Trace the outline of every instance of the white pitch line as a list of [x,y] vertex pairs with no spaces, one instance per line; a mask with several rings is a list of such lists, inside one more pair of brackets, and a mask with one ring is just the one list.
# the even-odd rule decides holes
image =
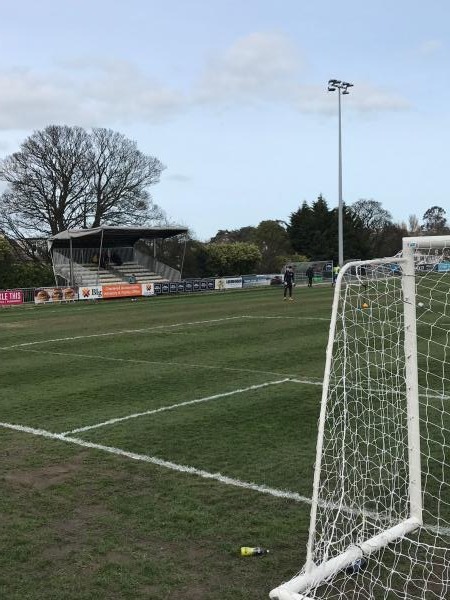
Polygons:
[[[40,429],[14,424],[0,422],[0,427],[72,444],[91,449],[98,450],[137,461],[145,462],[174,471],[198,476],[205,479],[218,481],[219,483],[245,489],[272,496],[310,505],[312,504],[311,498],[286,490],[282,490],[225,476],[220,473],[213,473],[193,467],[179,464],[143,454],[136,453],[117,448],[90,442],[77,438],[70,437]],[[319,501],[319,506],[339,510],[348,514],[363,514],[381,521],[380,516],[368,511],[361,511],[338,504]],[[424,524],[423,528],[437,534],[450,535],[450,528]]]
[[[44,354],[101,360],[107,361],[131,363],[142,364],[171,365],[180,367],[206,369],[236,372],[245,372],[259,374],[284,376],[288,377],[291,382],[307,385],[315,385],[320,386],[324,383],[322,379],[304,379],[293,377],[293,374],[252,369],[247,369],[235,367],[229,367],[190,363],[184,363],[172,361],[153,361],[141,359],[129,359],[99,355],[95,355],[65,352],[35,350],[20,348],[23,352],[30,352],[40,354]],[[419,397],[440,400],[449,400],[450,396],[432,391],[434,393],[419,393]],[[370,391],[374,393],[382,393],[387,390],[381,388]],[[362,391],[366,389],[356,386],[352,386],[353,389]],[[341,384],[336,387],[343,387]]]
[[290,377],[291,374],[285,373],[233,367],[227,367],[221,366],[190,363],[185,363],[170,361],[153,361],[141,359],[129,359],[99,355],[98,354],[94,355],[66,352],[61,352],[42,350],[35,350],[24,348],[19,348],[20,351],[40,354],[47,354],[51,355],[93,359],[105,361],[110,361],[141,364],[169,365],[190,368],[198,368],[236,372],[243,372],[268,375],[273,375]]
[[238,315],[240,316],[225,317],[214,319],[189,322],[183,322],[172,324],[166,324],[143,328],[110,332],[72,336],[61,338],[48,339],[21,343],[3,347],[0,347],[0,350],[7,350],[26,347],[43,344],[93,338],[104,337],[126,334],[143,333],[150,331],[161,330],[177,327],[198,325],[221,322],[240,319],[286,319],[309,320],[320,320],[329,321],[329,319],[316,317],[269,316]]
[[22,343],[4,347],[0,347],[0,350],[10,350],[10,349],[26,347],[34,345],[75,340],[119,335],[124,334],[141,333],[160,329],[194,325],[214,323],[245,318],[247,318],[242,316],[234,316],[215,319],[189,322],[184,322],[154,326],[150,327],[130,330],[121,330],[113,332],[109,332],[94,334],[90,334],[75,336],[60,338],[42,340]]
[[301,320],[324,321],[330,322],[330,318],[324,317],[319,317],[297,316],[286,316],[282,315],[278,316],[270,316],[248,315],[243,315],[243,317],[250,319],[286,319]]
[[198,399],[191,400],[146,411],[112,419],[96,424],[74,429],[60,434],[63,436],[82,432],[114,424],[131,419],[172,410],[191,405],[197,404],[230,396],[275,385],[279,385],[290,381],[289,377],[285,379],[254,385],[244,388],[237,389],[229,392],[214,395]]
[[316,380],[305,379],[293,378],[289,378],[290,382],[302,384],[307,385],[314,385],[321,386],[323,385],[323,381],[318,379]]
[[[78,358],[98,359],[106,361],[125,362],[141,364],[159,364],[170,365],[189,368],[198,368],[236,372],[245,372],[258,374],[275,375],[281,376],[286,375],[291,382],[307,385],[314,385],[321,386],[324,382],[319,379],[314,380],[294,378],[292,374],[251,369],[246,369],[234,367],[227,367],[211,365],[203,365],[192,363],[182,363],[171,361],[151,361],[140,359],[131,359],[117,358],[99,355],[95,355],[34,350],[19,348],[25,352],[29,352],[61,356],[66,356]],[[433,391],[428,394],[425,390],[424,394],[419,392],[419,397],[423,398],[441,400],[450,400],[450,396],[443,394],[439,394]],[[386,391],[384,388],[371,390],[371,392],[380,394]],[[351,388],[362,391],[366,389],[354,386]],[[343,387],[341,384],[336,387]]]
[[134,460],[149,463],[178,472],[196,475],[205,479],[214,480],[224,484],[255,491],[276,497],[293,500],[304,503],[311,504],[311,499],[294,492],[287,491],[256,484],[225,476],[219,473],[212,473],[189,466],[175,463],[144,454],[140,454],[116,448],[90,442],[77,438],[69,437],[62,434],[54,433],[45,430],[33,428],[25,426],[0,422],[0,427],[31,434],[49,439],[53,439],[87,448],[98,450],[125,457]]

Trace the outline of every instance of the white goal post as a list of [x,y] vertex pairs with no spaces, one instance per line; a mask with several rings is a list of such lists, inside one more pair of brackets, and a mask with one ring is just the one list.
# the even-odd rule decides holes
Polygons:
[[336,283],[326,360],[318,433],[309,534],[305,566],[290,580],[271,591],[270,598],[276,600],[442,600],[450,598],[450,236],[404,238],[402,253],[395,257],[348,263],[342,269]]

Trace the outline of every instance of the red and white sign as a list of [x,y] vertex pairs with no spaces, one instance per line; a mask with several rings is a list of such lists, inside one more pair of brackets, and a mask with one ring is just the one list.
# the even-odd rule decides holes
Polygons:
[[23,303],[23,292],[20,290],[8,290],[6,291],[0,291],[0,305],[15,305]]
[[102,295],[104,299],[109,298],[131,297],[140,296],[142,295],[142,284],[125,284],[111,284],[102,286]]

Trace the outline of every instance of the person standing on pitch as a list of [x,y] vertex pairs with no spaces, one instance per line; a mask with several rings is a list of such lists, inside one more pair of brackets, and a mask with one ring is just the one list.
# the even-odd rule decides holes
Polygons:
[[339,265],[337,265],[333,267],[333,276],[332,285],[335,286],[338,275],[340,271],[340,269]]
[[284,276],[284,300],[288,299],[287,298],[287,294],[289,291],[289,300],[293,301],[292,294],[292,289],[295,284],[294,281],[295,278],[294,273],[292,266],[288,266],[285,271]]
[[313,280],[314,274],[314,270],[312,266],[309,266],[307,270],[306,271],[306,275],[308,279],[308,287],[312,287]]

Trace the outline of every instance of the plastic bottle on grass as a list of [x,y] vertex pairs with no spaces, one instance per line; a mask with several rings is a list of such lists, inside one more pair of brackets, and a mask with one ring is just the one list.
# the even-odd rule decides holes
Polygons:
[[241,547],[240,552],[241,556],[261,556],[265,555],[269,553],[269,550],[266,549],[261,547]]

